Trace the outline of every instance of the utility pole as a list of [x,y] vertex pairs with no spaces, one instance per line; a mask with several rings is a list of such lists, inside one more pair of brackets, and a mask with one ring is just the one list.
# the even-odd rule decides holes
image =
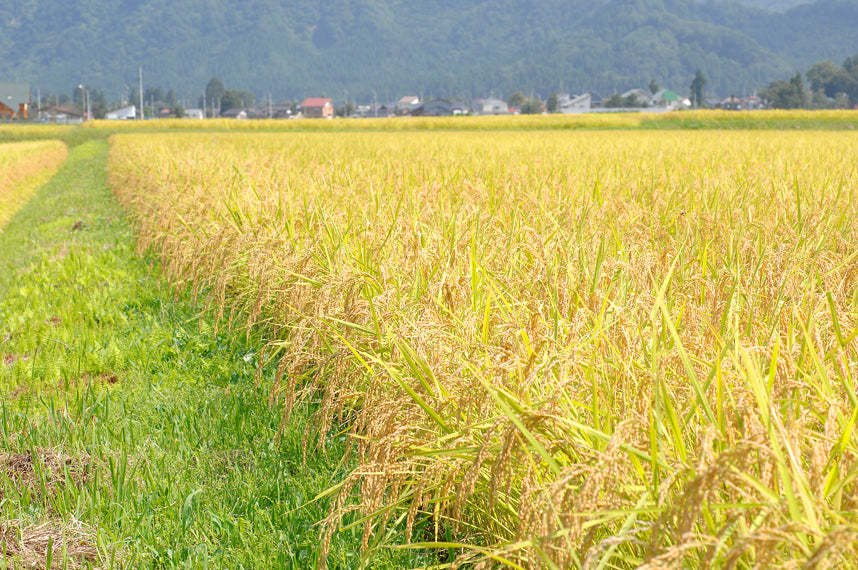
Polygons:
[[40,91],[40,87],[37,87],[37,115],[39,120],[41,121],[42,116],[41,115],[41,102]]
[[268,118],[269,120],[273,118],[272,109],[272,104],[270,90],[268,93]]
[[139,88],[140,110],[140,120],[144,119],[143,100],[143,90],[142,69],[142,65],[139,69]]

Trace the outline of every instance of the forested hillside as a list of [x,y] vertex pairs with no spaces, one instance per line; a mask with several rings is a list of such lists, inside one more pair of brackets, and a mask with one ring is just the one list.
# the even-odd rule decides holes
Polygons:
[[501,94],[519,90],[545,95],[558,88],[570,91],[596,90],[603,94],[647,85],[652,78],[662,85],[684,93],[698,67],[708,76],[707,92],[721,95],[751,91],[826,58],[838,63],[858,51],[858,0],[823,0],[777,13],[736,3],[713,1],[699,3],[676,0],[467,0],[406,3],[392,0],[31,0],[25,3],[0,0],[0,80],[26,80],[44,90],[68,92],[81,82],[104,90],[110,98],[117,98],[137,83],[137,66],[143,66],[146,85],[158,85],[195,99],[214,74],[229,87],[271,94],[276,100],[325,92],[341,101],[347,91],[351,98],[387,100],[408,92],[435,96]]

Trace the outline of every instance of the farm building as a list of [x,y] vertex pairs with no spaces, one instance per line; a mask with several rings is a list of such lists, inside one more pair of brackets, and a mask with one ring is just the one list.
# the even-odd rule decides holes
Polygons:
[[28,83],[0,83],[0,119],[27,119],[30,102],[30,88]]
[[404,96],[400,98],[397,104],[398,109],[403,112],[409,112],[416,108],[421,104],[419,96],[410,95],[412,96]]
[[479,99],[475,102],[476,112],[477,115],[506,115],[511,113],[506,102],[500,99],[492,97],[485,99]]
[[331,119],[334,115],[334,108],[330,98],[306,98],[301,106],[301,113],[306,118],[320,118]]
[[450,102],[445,100],[435,99],[420,105],[414,108],[411,113],[412,116],[453,116],[453,107]]
[[561,94],[558,99],[558,111],[561,113],[568,114],[584,112],[589,110],[591,106],[592,97],[590,93],[585,93],[574,97],[567,94]]
[[123,120],[136,119],[136,107],[132,105],[108,112],[105,116],[105,119],[110,120]]

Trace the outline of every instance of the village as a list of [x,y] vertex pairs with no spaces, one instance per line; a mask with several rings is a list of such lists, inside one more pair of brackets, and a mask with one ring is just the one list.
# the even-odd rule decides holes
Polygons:
[[[265,119],[332,119],[340,117],[361,118],[480,116],[493,115],[538,114],[558,113],[562,114],[677,111],[694,107],[692,100],[671,90],[651,85],[649,90],[637,88],[605,98],[594,92],[575,94],[554,92],[545,101],[537,96],[526,97],[520,91],[504,99],[494,95],[471,100],[430,98],[424,99],[417,95],[406,95],[393,102],[358,104],[346,99],[339,107],[331,97],[309,97],[299,102],[272,103],[270,98],[259,104],[224,107],[221,100],[201,101],[201,107],[185,107],[179,104],[150,99],[140,115],[140,106],[124,102],[108,106],[104,102],[94,107],[90,91],[80,85],[74,99],[67,97],[43,97],[26,82],[0,82],[0,120],[22,120],[74,124],[93,119],[122,120],[180,118],[190,119],[225,118],[240,120]],[[766,109],[766,101],[755,94],[746,97],[730,96],[726,98],[708,97],[701,101],[701,107],[734,111]]]

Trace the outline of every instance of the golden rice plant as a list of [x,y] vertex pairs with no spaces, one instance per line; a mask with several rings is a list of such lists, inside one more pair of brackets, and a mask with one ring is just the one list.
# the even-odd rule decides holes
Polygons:
[[270,341],[266,357],[279,365],[272,397],[284,404],[284,423],[296,401],[319,398],[317,446],[344,421],[353,435],[357,467],[330,491],[336,506],[324,524],[323,547],[351,512],[350,525],[363,525],[366,543],[404,526],[409,547],[438,547],[460,553],[454,565],[564,568],[853,567],[858,543],[858,443],[854,437],[858,418],[858,173],[854,159],[858,136],[850,132],[738,132],[523,131],[426,133],[132,134],[114,136],[109,170],[114,191],[139,225],[140,247],[158,253],[171,280],[205,300],[226,327],[258,327]]
[[767,110],[745,111],[707,110],[681,111],[657,114],[649,113],[641,116],[641,128],[743,128],[815,128],[855,130],[858,125],[858,114],[853,110]]
[[45,141],[41,142],[24,142],[0,144],[0,231],[12,217],[35,193],[40,186],[55,174],[67,157],[67,150],[64,144],[58,141]]
[[12,123],[0,124],[0,142],[10,142],[34,140],[58,139],[74,130],[74,126],[54,124]]

